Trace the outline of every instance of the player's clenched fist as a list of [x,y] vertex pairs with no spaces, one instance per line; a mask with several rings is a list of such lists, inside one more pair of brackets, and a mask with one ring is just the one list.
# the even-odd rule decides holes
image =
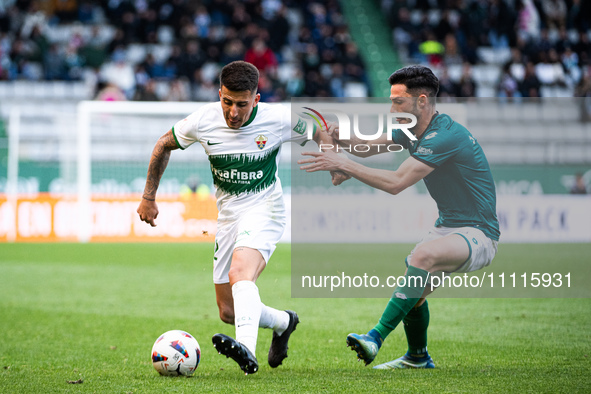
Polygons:
[[144,199],[142,199],[139,206],[137,210],[141,220],[149,224],[153,227],[157,226],[154,221],[157,217],[159,212],[156,202]]

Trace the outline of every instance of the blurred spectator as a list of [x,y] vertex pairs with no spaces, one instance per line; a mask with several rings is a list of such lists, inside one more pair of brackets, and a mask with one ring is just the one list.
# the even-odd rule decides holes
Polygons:
[[135,76],[136,86],[141,87],[145,86],[150,79],[151,77],[148,72],[147,72],[143,63],[141,64],[136,65],[135,70]]
[[566,49],[567,47],[571,47],[572,45],[570,38],[569,38],[567,29],[563,27],[558,32],[558,37],[554,43],[553,47],[557,50],[559,54],[563,53]]
[[178,67],[179,76],[183,76],[192,79],[195,71],[201,68],[206,61],[206,57],[202,50],[200,45],[197,40],[191,40],[186,43],[185,50],[180,56]]
[[472,76],[472,71],[471,67],[469,63],[464,63],[462,70],[462,76],[459,82],[457,97],[472,98],[476,97],[476,84]]
[[439,42],[437,40],[433,32],[430,31],[426,33],[426,40],[419,45],[419,49],[420,53],[424,55],[428,64],[432,67],[438,67],[442,63],[443,57],[445,50],[444,46]]
[[39,26],[34,26],[29,38],[33,46],[33,52],[30,57],[30,61],[42,62],[46,55],[48,51],[50,44],[48,40],[41,30]]
[[174,102],[189,101],[190,99],[190,85],[189,81],[185,78],[179,78],[181,79],[176,79],[171,82],[169,91],[166,97],[165,101],[176,101]]
[[294,74],[288,81],[286,87],[286,92],[289,96],[293,97],[297,97],[302,95],[304,91],[305,87],[305,82],[303,78],[303,73],[299,68],[295,70]]
[[215,85],[213,81],[203,78],[201,70],[195,70],[194,82],[193,99],[197,101],[202,101],[206,102],[215,101],[219,99],[219,87]]
[[584,179],[583,174],[579,173],[575,175],[575,182],[573,186],[572,186],[570,190],[570,194],[587,194],[587,186]]
[[79,49],[79,54],[84,60],[84,65],[94,69],[98,69],[105,62],[107,58],[106,43],[104,39],[100,37],[100,30],[97,26],[93,26],[92,34],[88,41],[82,45]]
[[99,75],[99,78],[107,84],[117,86],[124,93],[127,98],[133,97],[135,86],[135,74],[133,69],[130,64],[126,60],[124,51],[116,51],[112,57],[112,61],[104,64],[101,68]]
[[484,8],[485,2],[472,1],[462,8],[462,16],[461,20],[462,28],[468,38],[469,37],[475,39],[478,45],[487,41],[487,37],[486,26],[487,12]]
[[202,5],[200,5],[195,13],[194,18],[194,24],[196,25],[199,37],[207,37],[209,34],[209,30],[211,23],[211,18],[208,13],[206,7]]
[[570,47],[566,47],[566,48],[561,57],[561,61],[566,73],[566,81],[569,86],[574,86],[580,81],[581,77],[581,71],[579,67],[579,60],[578,56]]
[[478,48],[478,43],[476,38],[472,36],[469,36],[466,45],[463,50],[464,56],[464,61],[470,64],[474,65],[478,63],[478,56],[477,52]]
[[489,28],[488,39],[491,46],[495,48],[505,48],[509,47],[510,38],[512,34],[516,16],[514,10],[507,4],[505,0],[491,0],[489,4],[488,13],[488,21],[487,21]]
[[256,66],[259,71],[268,72],[266,73],[274,74],[275,71],[278,64],[277,59],[270,47],[269,49],[263,39],[258,38],[253,41],[251,48],[247,50],[245,55],[244,60]]
[[586,64],[591,64],[591,40],[589,36],[588,32],[580,32],[578,41],[573,48],[578,55],[581,63]]
[[[447,69],[444,68],[441,75],[439,77],[439,88],[438,97],[445,98],[456,97],[459,88],[457,84],[451,80],[448,74]],[[444,101],[446,100],[441,100]]]
[[259,77],[259,81],[258,92],[260,94],[262,102],[276,102],[281,101],[282,98],[277,95],[272,83],[271,79],[267,76],[265,72],[261,72]]
[[365,68],[364,63],[358,51],[357,44],[350,42],[346,44],[345,54],[343,60],[345,68],[345,74],[351,80],[360,82],[365,81]]
[[105,84],[99,83],[98,88],[99,88],[98,92],[96,96],[96,100],[103,101],[126,101],[127,99],[124,93],[119,87],[112,83],[107,83]]
[[503,68],[503,72],[501,76],[499,85],[498,90],[498,96],[504,98],[508,98],[521,97],[521,93],[519,91],[518,87],[518,83],[514,77],[511,74],[509,65],[507,65]]
[[40,10],[37,2],[31,2],[26,13],[22,22],[22,26],[20,29],[20,36],[23,38],[30,37],[32,33],[35,28],[39,29],[42,32],[46,30],[48,22],[47,21],[47,17],[44,12]]
[[555,50],[551,49],[548,53],[544,52],[540,52],[540,62],[535,67],[536,76],[542,84],[553,86],[565,86],[566,81],[563,67],[558,58],[558,56]]
[[345,90],[346,78],[344,73],[344,69],[343,65],[339,63],[334,63],[331,68],[330,87],[331,96],[336,97],[345,97]]
[[[70,45],[66,47],[64,57],[66,68],[66,77],[63,79],[70,80],[80,80],[82,76],[83,60],[79,55],[78,50],[75,46]],[[128,68],[131,70],[131,67]]]
[[575,91],[575,97],[591,97],[591,65],[588,65],[583,72],[582,77]]
[[156,83],[153,79],[149,79],[144,86],[138,86],[133,96],[133,100],[138,101],[158,101],[160,100],[156,92]]
[[519,87],[520,92],[523,97],[540,97],[540,92],[541,84],[539,80],[536,75],[535,65],[532,62],[528,62],[526,65],[524,78]]
[[311,70],[305,74],[305,80],[304,96],[313,97],[330,97],[330,88],[327,82],[321,75],[318,71],[313,71]]
[[163,64],[157,62],[153,54],[152,53],[148,53],[145,58],[141,65],[148,75],[152,78],[160,78],[164,77],[165,73]]
[[[397,16],[392,18],[391,26],[393,26],[393,34],[394,42],[398,48],[398,50],[404,58],[410,57],[412,52],[411,47],[414,44],[413,39],[413,33],[415,33],[415,29],[410,20],[410,11],[405,7],[401,7],[397,9]],[[405,0],[398,0],[397,4],[402,4]]]
[[530,41],[530,45],[534,44],[533,45],[536,52],[541,53],[548,52],[551,48],[552,50],[553,46],[550,40],[549,34],[549,30],[547,29],[541,29],[540,34],[540,35],[537,39],[537,41]]
[[303,65],[304,73],[306,74],[311,71],[315,71],[319,70],[321,64],[321,60],[318,52],[318,48],[315,43],[311,43],[305,46],[305,52],[303,56]]
[[566,3],[562,0],[542,0],[542,5],[543,9],[546,19],[546,24],[551,28],[561,28],[566,26],[567,8]]
[[518,22],[518,34],[524,39],[528,40],[537,38],[540,34],[540,16],[534,4],[533,0],[517,0]]
[[523,62],[523,56],[521,52],[516,48],[511,49],[511,60],[503,67],[507,67],[510,74],[515,80],[519,82],[523,81],[525,74],[525,65]]
[[251,16],[247,12],[244,3],[234,3],[234,10],[231,16],[231,23],[236,29],[240,30],[246,27],[252,20]]
[[591,27],[591,23],[590,19],[591,13],[591,3],[586,0],[572,0],[572,4],[570,9],[568,13],[567,22],[567,28],[571,29],[576,29],[580,31],[588,31]]
[[[0,79],[79,79],[85,70],[109,69],[113,62],[104,63],[115,54],[124,53],[132,70],[139,63],[146,62],[144,71],[154,78],[173,81],[184,77],[190,82],[192,95],[209,96],[218,81],[207,76],[206,81],[197,80],[195,71],[212,66],[218,67],[231,61],[252,56],[261,40],[265,45],[266,58],[276,58],[270,62],[263,59],[261,69],[277,69],[286,62],[280,73],[267,72],[270,97],[286,97],[294,95],[342,95],[348,82],[362,82],[370,91],[364,63],[353,41],[337,0],[316,0],[312,2],[296,2],[288,0],[209,0],[204,2],[128,0],[93,1],[89,0],[63,0],[56,14],[53,2],[10,1],[0,4]],[[531,62],[545,84],[572,91],[575,87],[584,86],[582,72],[591,61],[589,30],[591,26],[591,1],[569,0],[380,0],[393,30],[393,39],[403,61],[416,62],[429,61],[443,72],[448,67],[455,67],[449,82],[459,85],[461,74],[456,71],[459,64],[468,63],[473,65],[492,60],[479,57],[482,46],[489,46],[503,54],[508,45],[512,51],[512,59],[505,81],[509,87],[514,79],[520,90],[539,95],[541,84],[531,72],[525,82],[526,62]],[[81,27],[60,30],[73,32],[67,37],[47,34],[49,28],[75,19],[84,23]],[[474,91],[481,81],[464,77],[459,91]],[[156,63],[137,54],[143,52],[155,54]],[[89,35],[89,24],[96,24]],[[556,65],[562,68],[562,77]],[[299,20],[301,25],[292,25]]]
[[584,67],[581,79],[575,90],[575,96],[580,97],[581,121],[584,122],[591,122],[591,65]]
[[455,36],[453,34],[449,34],[445,36],[445,45],[444,54],[445,52],[444,59],[445,65],[462,64],[463,58]]
[[54,80],[65,79],[66,75],[65,70],[65,65],[63,59],[63,55],[60,51],[60,47],[56,44],[52,44],[47,52],[44,57],[43,62],[45,73],[45,80]]
[[270,39],[269,44],[270,49],[275,53],[279,53],[285,44],[287,43],[290,25],[288,19],[286,18],[288,11],[286,6],[282,5],[278,11],[274,14],[269,23],[268,30]]
[[221,56],[221,63],[226,64],[235,61],[244,59],[244,55],[245,51],[243,43],[238,39],[231,39],[225,46],[223,52]]
[[114,36],[110,42],[107,46],[107,50],[109,53],[113,53],[114,51],[118,49],[122,49],[128,44],[129,44],[128,40],[126,39],[124,31],[120,28],[116,28],[114,35]]

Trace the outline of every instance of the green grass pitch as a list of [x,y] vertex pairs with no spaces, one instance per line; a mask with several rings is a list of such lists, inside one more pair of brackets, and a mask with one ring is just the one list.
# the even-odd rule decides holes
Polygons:
[[[258,282],[263,302],[278,308],[296,310],[302,319],[290,342],[289,358],[278,369],[271,369],[265,361],[272,334],[269,330],[260,330],[257,354],[261,367],[257,375],[245,376],[233,361],[217,354],[211,344],[211,336],[218,332],[234,335],[233,327],[222,323],[218,318],[211,275],[212,244],[1,244],[0,249],[0,393],[92,392],[96,393],[175,392],[547,392],[587,392],[591,386],[591,299],[437,299],[430,300],[431,318],[429,349],[438,367],[434,370],[377,371],[356,362],[355,354],[344,345],[348,332],[364,332],[374,325],[382,311],[387,299],[291,299],[290,294],[290,248],[281,244]],[[151,345],[160,334],[171,329],[183,329],[194,335],[202,347],[202,362],[193,378],[168,378],[159,376],[150,363]],[[503,245],[503,255],[527,256],[527,250],[545,248],[544,256],[557,261],[566,255],[589,261],[591,244],[570,245]],[[388,337],[374,364],[381,363],[400,356],[406,349],[403,330],[399,328]],[[397,245],[402,254],[412,245]]]

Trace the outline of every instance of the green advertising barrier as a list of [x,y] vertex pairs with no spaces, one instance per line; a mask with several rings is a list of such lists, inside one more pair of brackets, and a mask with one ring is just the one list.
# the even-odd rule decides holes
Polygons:
[[[531,194],[568,194],[575,181],[575,174],[582,174],[587,186],[587,190],[591,190],[591,166],[587,165],[502,165],[498,164],[491,166],[496,185],[498,194],[524,195]],[[92,171],[93,175],[93,186],[106,193],[142,192],[148,163],[140,165],[136,163],[111,163],[95,164]],[[60,180],[60,163],[21,162],[19,166],[19,190],[29,193],[65,191]],[[168,182],[173,189],[177,184],[179,193],[184,184],[195,182],[211,186],[212,182],[209,165],[206,161],[198,165],[171,162],[162,182]],[[0,158],[0,192],[4,192],[6,180],[6,158],[4,154]],[[290,185],[291,173],[289,166],[284,165],[279,168],[281,181],[285,187]],[[311,182],[318,182],[319,187],[332,188],[320,179],[316,179],[308,174]],[[418,193],[426,193],[424,183],[419,182],[416,186]],[[356,181],[352,180],[349,186],[353,186]],[[168,190],[174,194],[176,190]],[[0,153],[4,152],[0,146]]]
[[586,182],[587,190],[591,190],[591,166],[587,165],[492,165],[492,170],[496,185],[498,194],[568,194],[575,181],[576,174],[581,174]]

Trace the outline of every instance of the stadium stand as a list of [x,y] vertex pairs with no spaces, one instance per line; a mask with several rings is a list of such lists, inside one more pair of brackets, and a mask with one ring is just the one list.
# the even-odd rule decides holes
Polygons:
[[[103,88],[119,87],[127,99],[147,99],[144,90],[153,89],[151,97],[160,99],[208,100],[215,94],[215,80],[220,67],[233,60],[245,59],[254,62],[261,71],[261,93],[265,101],[284,101],[290,97],[303,95],[311,97],[344,96],[350,83],[354,87],[363,86],[355,92],[367,95],[369,90],[363,62],[350,35],[338,1],[328,0],[309,2],[269,0],[225,1],[217,0],[198,2],[182,0],[166,1],[128,0],[94,1],[90,0],[61,2],[48,1],[7,0],[0,3],[0,80],[14,81],[18,80],[41,81],[45,80],[86,81],[89,88],[95,85],[95,91],[87,93],[87,98],[94,97]],[[186,94],[171,91],[174,85]]]
[[589,87],[591,79],[591,2],[579,0],[493,0],[489,1],[435,0],[381,0],[382,11],[388,16],[394,42],[404,63],[422,63],[431,66],[446,82],[446,86],[440,94],[445,97],[467,97],[472,91],[471,85],[475,86],[475,97],[553,97],[586,96],[591,94]]
[[298,96],[318,97],[373,94],[367,69],[378,68],[376,74],[382,79],[389,72],[381,61],[391,50],[383,40],[375,10],[380,8],[392,30],[392,41],[402,63],[422,63],[432,66],[445,83],[441,96],[515,97],[578,96],[589,95],[591,46],[591,3],[579,0],[375,0],[364,2],[353,0],[284,1],[276,0],[214,0],[201,2],[148,0],[77,1],[7,0],[0,3],[0,80],[47,80],[86,81],[90,98],[104,87],[119,86],[127,99],[193,100],[213,98],[215,79],[220,66],[232,60],[243,59],[255,61],[263,74],[261,90],[266,101],[279,101]]

